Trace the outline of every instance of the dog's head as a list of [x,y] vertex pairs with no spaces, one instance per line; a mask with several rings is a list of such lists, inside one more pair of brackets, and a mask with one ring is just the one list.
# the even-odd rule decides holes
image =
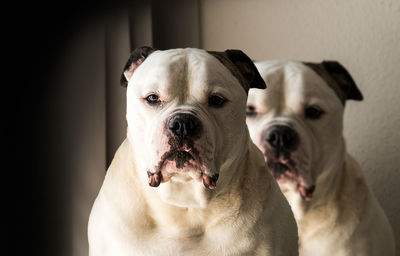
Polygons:
[[310,63],[275,61],[258,62],[256,65],[263,79],[267,82],[269,87],[267,91],[256,90],[250,90],[247,106],[247,122],[252,140],[261,149],[273,175],[277,180],[283,190],[288,189],[297,189],[304,200],[310,200],[315,187],[317,177],[322,173],[327,166],[331,165],[343,155],[342,129],[343,125],[343,112],[345,103],[347,99],[362,100],[362,95],[348,72],[342,65],[334,61],[325,61],[321,63]]
[[228,165],[242,154],[247,134],[245,119],[245,110],[248,88],[265,88],[265,84],[251,60],[243,52],[236,50],[228,50],[224,52],[209,52],[198,49],[175,49],[163,51],[157,51],[149,47],[142,47],[134,50],[124,69],[121,79],[121,84],[127,87],[127,108],[128,138],[134,148],[139,173],[143,179],[147,179],[150,186],[157,187],[161,198],[166,202],[181,206],[204,206],[211,190],[217,187],[217,180],[230,175]]

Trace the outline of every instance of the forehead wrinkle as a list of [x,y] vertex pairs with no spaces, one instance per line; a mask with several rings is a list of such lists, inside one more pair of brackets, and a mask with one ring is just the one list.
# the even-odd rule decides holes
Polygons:
[[[309,85],[312,89],[311,90],[307,90],[306,94],[306,98],[310,100],[306,103],[309,104],[314,104],[319,105],[319,106],[324,108],[324,110],[333,112],[337,109],[342,109],[344,106],[334,90],[328,85],[326,83],[323,79],[323,78],[318,77],[319,80],[313,80],[313,82],[310,82]],[[330,99],[329,101],[325,100],[323,99]]]
[[304,71],[295,63],[287,66],[285,84],[286,92],[286,98],[285,96],[286,101],[284,105],[285,109],[290,109],[291,111],[298,112],[298,111],[302,112],[303,106],[305,103],[303,99],[305,98],[307,83],[304,75]]
[[186,71],[187,73],[187,86],[186,90],[187,96],[192,95],[199,95],[201,94],[197,93],[199,89],[200,88],[206,84],[205,82],[207,77],[207,75],[204,70],[205,70],[204,64],[202,60],[199,58],[202,56],[190,55],[189,55],[187,59]]
[[199,55],[201,56],[194,56],[190,61],[189,71],[190,85],[191,94],[201,95],[208,94],[215,92],[219,92],[224,95],[232,95],[237,90],[231,90],[224,85],[237,86],[241,86],[237,80],[225,66],[213,57]]
[[178,102],[184,102],[188,94],[188,86],[187,59],[185,55],[173,55],[168,62],[163,63],[162,68],[164,76],[161,80],[161,88],[166,88],[164,95],[168,95],[168,97],[174,98],[178,100]]
[[305,90],[306,97],[310,99],[316,98],[318,99],[329,98],[336,99],[331,101],[337,102],[340,101],[340,100],[333,88],[331,88],[323,78],[319,75],[314,72],[314,71],[308,69],[304,71],[304,75],[303,76],[308,90]]
[[286,74],[282,68],[278,68],[280,69],[275,69],[270,71],[270,72],[266,77],[266,81],[269,86],[266,90],[266,95],[268,96],[264,98],[263,105],[268,106],[272,106],[271,108],[267,107],[266,112],[273,110],[274,114],[280,114],[285,103],[285,97],[284,97],[286,89],[287,83]]

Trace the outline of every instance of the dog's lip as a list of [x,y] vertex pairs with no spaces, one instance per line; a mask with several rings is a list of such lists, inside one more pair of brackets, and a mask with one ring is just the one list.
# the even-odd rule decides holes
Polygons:
[[[279,184],[287,182],[292,182],[297,183],[297,189],[300,195],[304,201],[309,201],[313,198],[313,194],[315,190],[315,184],[305,184],[301,181],[302,179],[300,174],[296,167],[292,162],[291,158],[283,155],[283,154],[277,156],[272,159],[268,159],[266,152],[265,155],[268,165],[271,169],[272,174],[278,183]],[[279,168],[285,171],[275,172],[273,171],[274,168]]]
[[174,173],[183,173],[186,171],[184,166],[183,168],[177,167],[176,172],[170,172],[164,169],[165,165],[167,161],[173,161],[176,163],[176,159],[169,159],[173,156],[178,154],[182,154],[190,158],[188,162],[193,161],[190,164],[195,167],[193,171],[197,172],[205,187],[208,189],[212,190],[216,188],[216,183],[219,177],[218,173],[211,174],[205,169],[203,167],[201,163],[201,159],[194,153],[192,149],[180,148],[180,150],[176,150],[165,153],[157,168],[155,172],[147,171],[148,179],[149,177],[148,184],[153,187],[158,187],[161,182],[165,182],[169,180],[171,176],[176,175]]
[[168,154],[167,155],[166,160],[170,160],[167,158],[170,157],[174,155],[181,155],[188,156],[194,160],[196,160],[195,156],[194,155],[191,150],[178,150],[171,152]]
[[[290,157],[282,155],[282,154],[276,157],[270,157],[265,152],[264,156],[268,166],[272,172],[273,176],[278,180],[282,178],[286,178],[292,180],[296,180],[298,176],[299,171],[296,169],[296,165]],[[277,169],[281,169],[278,172]]]
[[200,162],[198,157],[194,153],[192,149],[186,148],[178,148],[180,149],[172,150],[167,152],[163,155],[158,167],[158,171],[161,171],[166,161],[173,161],[176,159],[170,159],[178,155],[187,157],[191,160],[193,160],[197,162]]
[[310,186],[298,184],[298,189],[301,196],[303,200],[308,201],[310,201],[312,199],[314,191],[315,191],[315,185],[308,185]]

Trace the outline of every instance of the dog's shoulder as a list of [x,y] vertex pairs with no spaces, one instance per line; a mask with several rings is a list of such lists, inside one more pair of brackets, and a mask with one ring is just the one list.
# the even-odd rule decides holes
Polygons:
[[143,243],[134,233],[136,232],[144,234],[146,230],[151,230],[155,223],[146,211],[148,207],[142,191],[142,186],[138,180],[133,154],[133,149],[128,139],[126,139],[117,150],[105,176],[103,184],[92,208],[89,219],[88,230],[89,243],[91,250],[90,255],[121,255],[126,252],[119,251],[127,246],[123,244],[131,244],[132,247],[139,246]]
[[[279,251],[274,251],[272,255],[297,255],[298,248],[293,246],[285,247],[285,244],[297,245],[298,237],[297,225],[289,204],[287,200],[281,191],[277,183],[271,174],[265,162],[261,151],[252,143],[252,144],[249,148],[250,153],[249,162],[247,168],[248,172],[254,172],[253,176],[249,179],[248,184],[251,190],[246,200],[254,200],[255,204],[259,205],[261,214],[258,220],[259,229],[263,237],[268,237],[275,240],[275,245],[281,245],[274,248]],[[279,234],[273,234],[269,232],[272,230],[280,230]]]
[[[307,229],[307,236],[302,237],[302,239],[308,238],[308,247],[323,245],[321,248],[328,250],[335,248],[341,248],[355,255],[360,253],[362,255],[393,255],[393,240],[390,225],[382,209],[368,185],[367,179],[359,164],[351,155],[347,153],[344,162],[343,169],[338,176],[338,180],[336,184],[336,193],[335,195],[317,215],[311,215],[307,216],[307,222],[309,225]],[[327,230],[328,228],[331,232],[316,232],[319,230]],[[312,238],[308,234],[320,234]],[[324,222],[320,219],[325,216]],[[343,252],[338,252],[338,256],[342,253],[346,254]],[[308,248],[304,247],[305,251]],[[388,253],[381,253],[384,251]]]
[[[394,255],[394,244],[392,231],[388,220],[382,208],[368,184],[366,176],[358,163],[351,155],[347,154],[346,161],[346,170],[352,175],[353,187],[351,192],[353,193],[347,196],[353,196],[354,198],[349,206],[357,217],[357,221],[355,226],[353,235],[351,240],[353,244],[358,244],[358,246],[354,246],[354,248],[366,248],[365,253],[370,253],[373,251],[371,255]],[[368,232],[372,230],[374,232]]]
[[365,206],[366,201],[371,197],[371,192],[368,186],[366,178],[359,165],[355,159],[351,155],[347,153],[346,155],[344,164],[339,183],[337,187],[337,195],[336,200],[340,203],[340,207],[350,207],[356,210],[355,214],[359,217],[362,213]]

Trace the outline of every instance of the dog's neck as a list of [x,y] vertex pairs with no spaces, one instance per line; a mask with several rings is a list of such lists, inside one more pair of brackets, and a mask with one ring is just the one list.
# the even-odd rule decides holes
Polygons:
[[343,137],[335,151],[331,154],[329,158],[317,173],[320,173],[316,180],[316,188],[310,201],[304,200],[296,188],[290,189],[284,192],[284,193],[292,208],[296,221],[302,221],[306,217],[309,212],[329,204],[335,200],[337,193],[335,192],[339,189],[339,184],[345,168],[346,154],[346,147]]
[[[209,211],[217,211],[222,206],[218,202],[222,200],[225,205],[228,201],[231,207],[240,207],[241,200],[239,194],[232,198],[231,192],[235,187],[239,186],[245,174],[246,164],[248,160],[249,143],[251,142],[247,128],[243,134],[239,136],[243,138],[236,144],[238,146],[226,151],[228,156],[240,156],[238,157],[228,157],[221,166],[219,172],[219,177],[216,188],[212,190],[205,188],[202,182],[195,180],[190,180],[187,182],[175,182],[171,179],[165,183],[161,183],[158,187],[150,187],[147,183],[146,178],[142,176],[146,171],[140,169],[140,163],[135,159],[137,168],[136,172],[138,177],[136,184],[140,183],[141,188],[147,192],[143,194],[143,201],[151,211],[156,222],[163,223],[173,223],[180,226],[184,223],[187,223],[181,227],[184,230],[190,227],[197,226],[203,223],[202,216],[210,216]],[[134,155],[135,148],[131,147]]]
[[[125,140],[118,150],[110,167],[105,180],[106,185],[102,190],[103,198],[107,198],[108,211],[124,213],[117,218],[124,218],[126,222],[138,229],[148,230],[148,234],[161,233],[171,234],[175,237],[185,238],[202,237],[210,227],[227,220],[233,220],[237,219],[237,213],[241,212],[243,207],[248,207],[252,200],[265,202],[269,196],[273,179],[259,164],[264,163],[262,154],[251,141],[248,136],[242,138],[244,143],[236,144],[242,148],[234,150],[237,158],[228,158],[220,169],[220,177],[214,190],[207,191],[211,194],[205,208],[193,207],[180,207],[163,201],[156,190],[166,184],[162,182],[159,187],[154,188],[149,186],[145,177],[141,177],[139,166],[134,156],[136,151],[129,141]],[[254,194],[255,191],[268,191],[262,194]],[[253,212],[255,218],[261,212]],[[248,189],[257,186],[259,189]],[[252,219],[245,220],[251,223]],[[205,189],[202,183],[199,184]],[[238,150],[241,154],[236,154]]]

